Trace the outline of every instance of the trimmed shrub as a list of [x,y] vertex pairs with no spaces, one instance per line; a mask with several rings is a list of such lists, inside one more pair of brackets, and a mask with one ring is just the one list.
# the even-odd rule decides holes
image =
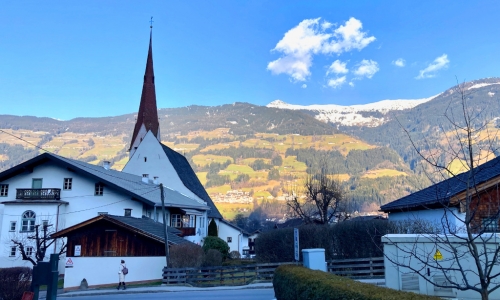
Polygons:
[[231,251],[229,254],[229,258],[234,260],[235,259],[240,259],[241,257],[240,253],[237,251]]
[[209,267],[222,266],[223,256],[218,250],[214,249],[208,249],[204,256],[204,257],[202,265],[204,267]]
[[215,222],[213,218],[209,224],[208,229],[208,236],[218,237],[218,232],[216,223]]
[[361,300],[430,300],[438,300],[441,298],[399,291],[366,283],[359,282],[343,277],[336,276],[325,272],[312,270],[300,266],[292,265],[282,265],[276,269],[273,279],[273,284],[276,300],[299,300],[303,299],[314,300],[325,300],[323,299],[336,300],[354,299]]
[[196,268],[201,266],[203,262],[204,252],[201,246],[197,245],[193,243],[186,243],[182,244],[176,245],[171,246],[169,252],[170,254],[169,267],[174,268],[184,268],[189,267]]
[[220,238],[219,237],[207,236],[204,241],[203,244],[203,249],[206,255],[207,253],[208,255],[208,250],[213,249],[214,249],[220,252],[222,256],[222,259],[225,260],[229,255],[229,250],[230,248],[226,242]]
[[4,268],[0,269],[0,299],[5,300],[18,300],[22,298],[24,291],[29,291],[31,282],[32,269],[27,267],[14,267],[10,268]]

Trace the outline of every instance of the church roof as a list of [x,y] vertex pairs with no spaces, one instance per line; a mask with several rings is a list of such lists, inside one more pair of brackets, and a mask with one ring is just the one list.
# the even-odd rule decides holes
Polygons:
[[151,130],[155,137],[158,137],[159,131],[159,125],[156,101],[156,95],[155,90],[153,62],[152,47],[152,30],[150,36],[149,47],[144,78],[140,104],[136,122],[133,133],[129,150],[131,149],[133,144],[137,137],[143,123],[147,132]]
[[206,201],[210,209],[208,213],[208,217],[222,219],[222,216],[215,205],[196,175],[191,166],[185,157],[167,146],[163,144],[161,144],[162,147],[169,160],[180,178],[182,182],[186,187],[203,200]]

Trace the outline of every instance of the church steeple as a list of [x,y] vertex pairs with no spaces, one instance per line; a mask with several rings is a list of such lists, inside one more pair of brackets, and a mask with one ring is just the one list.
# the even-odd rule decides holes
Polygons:
[[160,141],[160,133],[157,109],[156,101],[155,84],[152,49],[152,25],[151,27],[148,53],[143,85],[140,105],[129,150],[131,156],[146,134],[151,131],[156,138]]

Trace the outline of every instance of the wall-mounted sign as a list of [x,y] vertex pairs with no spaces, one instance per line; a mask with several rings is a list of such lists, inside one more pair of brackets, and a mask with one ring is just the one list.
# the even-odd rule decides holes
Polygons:
[[73,266],[73,262],[71,258],[67,258],[66,260],[65,267],[68,268],[72,268]]
[[74,256],[81,256],[81,245],[75,245],[74,252]]

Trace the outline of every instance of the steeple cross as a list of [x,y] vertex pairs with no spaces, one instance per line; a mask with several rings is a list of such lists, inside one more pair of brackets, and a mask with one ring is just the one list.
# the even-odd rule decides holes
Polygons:
[[150,22],[150,28],[154,27],[153,26],[153,21],[154,23],[153,18],[151,15],[151,18],[149,22]]

